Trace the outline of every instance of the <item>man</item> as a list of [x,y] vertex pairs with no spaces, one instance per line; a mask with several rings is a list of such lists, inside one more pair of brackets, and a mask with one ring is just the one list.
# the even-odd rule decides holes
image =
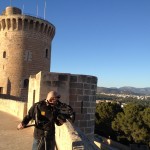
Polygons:
[[[32,145],[32,150],[54,150],[55,148],[55,123],[59,126],[66,122],[66,118],[61,114],[60,113],[61,107],[69,108],[69,112],[73,112],[71,107],[70,106],[65,104],[66,103],[62,103],[58,100],[60,97],[61,96],[56,93],[58,92],[52,91],[47,94],[47,98],[46,99],[34,104],[30,109],[27,115],[23,118],[22,122],[18,125],[17,129],[19,130],[24,128],[28,124],[31,119],[35,120],[34,136],[33,147]],[[46,140],[46,145],[45,143]]]

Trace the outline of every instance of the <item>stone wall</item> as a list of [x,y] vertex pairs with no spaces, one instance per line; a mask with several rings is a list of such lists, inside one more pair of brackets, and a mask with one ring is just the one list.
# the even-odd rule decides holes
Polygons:
[[101,149],[108,150],[112,148],[112,150],[131,150],[130,147],[117,142],[110,139],[108,139],[104,137],[97,135],[95,137],[95,141],[96,145],[100,147]]
[[6,99],[4,99],[0,98],[0,110],[11,114],[18,117],[18,118],[23,119],[24,115],[25,116],[27,112],[27,103],[14,100]]
[[84,134],[83,132],[78,129],[73,125],[69,122],[67,122],[61,126],[56,126],[56,139],[57,149],[60,150],[99,150],[99,148],[95,145],[93,141],[89,140]]
[[81,129],[88,137],[92,138],[92,137],[94,134],[95,116],[96,98],[97,80],[97,78],[93,76],[85,75],[75,75],[71,74],[70,79],[70,99],[69,103],[74,109],[76,113],[76,120],[75,125]]
[[75,125],[81,129],[88,137],[92,138],[94,134],[95,114],[96,99],[97,79],[96,77],[87,75],[78,75],[66,73],[43,72],[39,72],[39,73],[33,76],[31,76],[29,80],[28,109],[32,106],[33,103],[46,98],[48,92],[52,90],[54,90],[58,92],[61,96],[61,101],[70,105],[74,110],[76,114],[76,116]]

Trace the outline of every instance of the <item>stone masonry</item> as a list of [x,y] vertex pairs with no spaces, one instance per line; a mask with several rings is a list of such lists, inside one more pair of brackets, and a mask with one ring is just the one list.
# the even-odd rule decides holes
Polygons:
[[54,36],[55,32],[55,28],[52,24],[47,21],[31,16],[21,14],[21,10],[17,8],[13,7],[7,7],[0,17],[0,63],[0,70],[1,74],[0,81],[0,94],[5,94],[14,96],[18,97],[22,100],[27,101],[28,84],[28,80],[30,75],[38,73],[40,71],[50,71],[51,49],[51,42]]
[[50,90],[54,90],[58,92],[61,96],[61,101],[62,101],[72,106],[76,114],[76,118],[75,125],[81,129],[87,136],[91,138],[94,134],[95,114],[95,107],[96,103],[95,98],[96,100],[95,94],[96,96],[97,82],[97,78],[93,76],[85,75],[79,75],[67,73],[63,73],[43,72],[39,72],[39,73],[35,75],[30,77],[29,82],[28,107],[29,109],[32,105],[32,104],[40,100],[45,99],[47,94]]

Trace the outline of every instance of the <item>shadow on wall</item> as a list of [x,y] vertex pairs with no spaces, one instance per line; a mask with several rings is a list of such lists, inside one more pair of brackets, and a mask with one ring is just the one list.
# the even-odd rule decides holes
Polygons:
[[20,100],[20,97],[15,96],[11,95],[6,94],[8,95],[4,94],[0,94],[0,98],[7,99],[16,100]]
[[10,95],[11,89],[11,83],[9,78],[8,77],[7,88],[7,94]]

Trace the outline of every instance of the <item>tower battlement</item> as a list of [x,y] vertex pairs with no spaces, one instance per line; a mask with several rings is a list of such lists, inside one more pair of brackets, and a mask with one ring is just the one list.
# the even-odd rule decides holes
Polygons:
[[25,15],[21,14],[21,10],[17,8],[13,7],[7,7],[6,9],[0,17],[0,29],[1,33],[3,30],[4,32],[9,31],[21,31],[19,30],[26,31],[30,31],[42,34],[51,38],[52,40],[55,34],[55,29],[54,25],[53,25],[47,21],[39,18],[27,15]]

